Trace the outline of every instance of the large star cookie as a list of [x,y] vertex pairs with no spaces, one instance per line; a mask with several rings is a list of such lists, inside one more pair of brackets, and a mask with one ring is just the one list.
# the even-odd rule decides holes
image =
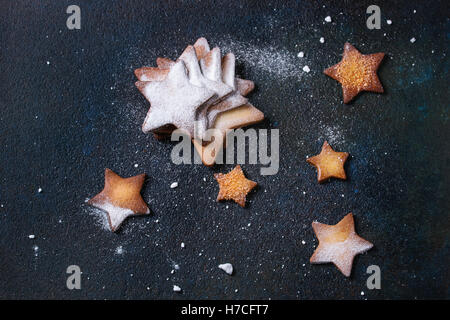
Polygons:
[[[239,80],[241,87],[246,85],[250,91],[254,86],[253,82],[247,80],[235,79],[235,56],[230,53],[221,58],[221,50],[217,47],[211,50],[207,41],[205,38],[199,38],[193,46],[188,46],[179,58],[185,62],[189,77],[190,82],[194,85],[207,88],[213,90],[216,94],[215,99],[211,99],[208,103],[199,108],[196,116],[197,124],[196,133],[198,139],[204,139],[206,129],[210,127],[214,122],[218,114],[245,104],[249,101],[236,90],[236,84]],[[142,81],[162,81],[168,73],[169,69],[176,63],[166,58],[157,58],[157,62],[158,68],[148,67],[143,67],[135,70],[136,77]],[[172,127],[167,130],[161,130],[155,131],[157,139],[171,133]]]
[[189,135],[194,136],[194,125],[197,110],[208,103],[211,99],[215,99],[215,92],[207,88],[194,85],[189,81],[184,62],[179,59],[171,68],[166,78],[162,81],[139,81],[135,84],[141,92],[151,104],[151,106],[148,112],[142,127],[143,132],[147,132],[159,129],[169,125],[173,125],[182,130],[186,131]]
[[355,47],[348,43],[345,43],[343,57],[339,63],[325,70],[324,73],[334,79],[340,82],[342,86],[344,103],[348,103],[357,95],[362,91],[370,91],[379,93],[383,93],[383,87],[377,75],[378,68],[384,56],[384,53],[378,53],[365,55],[360,53]]
[[226,174],[218,173],[213,175],[218,183],[220,188],[218,196],[216,201],[227,200],[233,200],[237,203],[242,207],[245,207],[246,196],[251,190],[257,186],[256,182],[246,179],[239,164],[233,170]]
[[358,236],[355,231],[353,215],[349,212],[337,225],[328,225],[320,223],[316,221],[312,223],[313,229],[320,243],[311,257],[310,262],[314,264],[333,263],[347,278],[351,273],[353,260],[356,255],[365,252],[373,247],[373,244]]
[[145,174],[140,174],[140,175],[128,178],[123,178],[119,176],[110,169],[105,169],[105,182],[104,189],[94,197],[88,201],[88,204],[103,210],[107,213],[108,220],[110,227],[113,232],[117,230],[124,220],[129,216],[136,214],[149,214],[150,211],[140,194],[140,191],[144,182]]
[[325,141],[320,154],[309,158],[307,158],[307,162],[313,165],[317,168],[317,177],[319,184],[331,178],[337,178],[345,180],[346,178],[346,174],[344,168],[345,162],[349,155],[349,153],[345,152],[335,152],[328,143],[329,142]]

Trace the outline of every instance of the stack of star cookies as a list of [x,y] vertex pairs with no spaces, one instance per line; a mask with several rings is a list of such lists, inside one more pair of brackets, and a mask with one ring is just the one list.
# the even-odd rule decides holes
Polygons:
[[156,58],[157,67],[143,67],[135,70],[135,74],[138,79],[136,86],[151,105],[141,129],[145,132],[152,132],[157,139],[163,139],[169,136],[175,129],[179,129],[190,136],[204,164],[209,166],[214,164],[219,153],[225,144],[227,130],[239,128],[259,122],[264,119],[264,114],[248,102],[245,96],[254,89],[254,83],[249,80],[240,79],[235,76],[235,56],[231,53],[222,56],[220,48],[210,49],[208,42],[205,38],[199,38],[194,45],[189,45],[175,62],[166,58]]

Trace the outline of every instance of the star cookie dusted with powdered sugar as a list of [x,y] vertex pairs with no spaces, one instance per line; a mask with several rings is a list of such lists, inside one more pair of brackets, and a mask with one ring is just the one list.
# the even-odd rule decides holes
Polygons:
[[149,214],[150,211],[140,194],[141,189],[145,179],[145,174],[140,174],[140,175],[128,178],[123,178],[118,175],[109,169],[105,169],[105,182],[104,189],[94,197],[88,201],[88,204],[103,210],[107,213],[108,221],[112,232],[116,231],[125,219],[131,215],[140,214]]
[[137,87],[150,103],[151,105],[142,127],[143,132],[147,132],[158,129],[171,124],[193,136],[194,136],[194,126],[196,111],[211,99],[215,98],[215,92],[205,87],[199,87],[191,84],[187,75],[185,66],[183,61],[177,61],[170,69],[166,78],[162,81],[139,81],[135,83]]
[[348,213],[337,225],[328,225],[320,223],[316,221],[312,223],[313,229],[320,243],[311,257],[310,262],[314,264],[333,263],[347,278],[351,273],[353,260],[356,255],[366,252],[373,247],[373,244],[357,235],[354,226],[354,221],[352,213]]
[[319,184],[331,178],[346,179],[346,174],[344,168],[345,162],[349,155],[349,153],[345,152],[335,152],[328,143],[329,142],[325,141],[320,154],[309,158],[307,158],[307,162],[313,165],[317,168],[317,177]]
[[256,182],[246,179],[239,164],[233,170],[226,174],[218,173],[213,175],[219,184],[220,189],[218,194],[217,201],[224,200],[233,200],[237,203],[242,207],[245,207],[246,196],[251,190],[257,186]]
[[380,93],[384,91],[381,83],[377,75],[378,68],[385,54],[381,53],[370,54],[366,55],[362,54],[354,47],[349,43],[345,43],[343,57],[339,63],[325,70],[324,73],[334,79],[340,82],[342,86],[344,103],[348,103],[357,95],[362,91],[368,91]]

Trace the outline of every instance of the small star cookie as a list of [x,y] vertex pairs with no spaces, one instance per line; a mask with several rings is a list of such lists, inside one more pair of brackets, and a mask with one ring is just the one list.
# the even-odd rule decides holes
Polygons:
[[145,174],[141,174],[130,178],[122,178],[111,170],[107,168],[105,171],[105,182],[104,189],[94,197],[88,201],[88,204],[103,210],[107,213],[108,221],[112,232],[117,230],[124,220],[129,216],[135,214],[149,214],[150,211],[140,194],[141,189],[145,179]]
[[342,84],[344,104],[349,102],[362,91],[368,91],[380,93],[384,91],[381,83],[377,75],[378,68],[385,54],[383,53],[378,53],[365,55],[361,54],[358,50],[349,43],[345,43],[343,57],[339,63],[325,70],[324,73],[334,79],[340,82]]
[[245,207],[246,196],[251,190],[257,186],[256,182],[246,179],[239,164],[233,170],[226,174],[218,173],[213,175],[219,184],[220,190],[216,201],[227,200],[233,200],[237,203],[242,207]]
[[352,213],[348,213],[341,221],[335,225],[327,225],[314,221],[312,224],[313,229],[320,243],[309,260],[312,264],[332,263],[347,277],[349,277],[351,273],[353,260],[356,255],[366,252],[373,247],[373,244],[357,235],[354,226],[354,221]]
[[329,142],[325,141],[320,154],[309,158],[307,158],[307,162],[313,165],[317,168],[317,177],[319,184],[331,178],[337,178],[345,180],[346,178],[346,174],[344,168],[345,162],[349,155],[349,153],[345,152],[335,152],[328,143]]

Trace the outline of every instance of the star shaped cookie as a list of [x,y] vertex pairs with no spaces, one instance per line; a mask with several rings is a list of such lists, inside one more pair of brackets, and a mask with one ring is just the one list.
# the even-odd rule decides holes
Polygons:
[[354,47],[349,43],[345,43],[343,57],[339,63],[325,70],[324,73],[334,79],[340,82],[342,86],[344,103],[348,103],[357,95],[362,91],[368,91],[382,93],[383,91],[383,87],[377,75],[378,68],[385,54],[381,53],[370,54],[366,55],[362,54]]
[[245,207],[246,196],[251,190],[257,186],[256,182],[246,179],[239,164],[233,170],[226,174],[218,173],[213,175],[218,183],[220,188],[218,196],[216,201],[227,200],[233,200],[237,203],[242,207]]
[[249,103],[245,104],[245,105],[220,113],[215,120],[211,129],[214,129],[214,140],[204,146],[201,141],[197,139],[192,139],[193,144],[201,159],[204,165],[208,166],[212,166],[216,161],[220,151],[222,150],[225,142],[228,131],[232,129],[240,128],[261,122],[264,118],[264,114],[258,109]]
[[151,104],[151,106],[144,121],[142,128],[143,132],[147,132],[160,129],[168,125],[173,125],[182,130],[186,131],[189,135],[194,136],[194,125],[197,110],[208,103],[211,99],[215,99],[215,92],[205,87],[201,87],[191,84],[187,75],[185,66],[183,61],[179,60],[171,68],[166,78],[162,81],[139,81],[135,84],[141,92]]
[[335,152],[328,143],[329,142],[325,141],[320,154],[309,158],[307,158],[307,162],[313,165],[317,168],[317,177],[319,184],[331,178],[337,178],[345,180],[346,178],[346,174],[344,169],[344,165],[350,153],[344,152]]
[[352,213],[348,213],[340,222],[335,225],[328,225],[320,223],[316,221],[312,223],[313,229],[320,243],[311,257],[310,262],[314,264],[332,263],[347,277],[349,277],[351,273],[353,260],[356,255],[366,252],[373,247],[373,244],[357,235],[354,226],[354,221]]
[[118,175],[109,169],[105,169],[105,182],[104,189],[94,197],[88,201],[88,204],[103,210],[107,213],[108,220],[110,227],[113,232],[117,230],[124,220],[129,216],[136,214],[149,214],[150,211],[140,194],[140,191],[144,182],[145,174],[141,174],[130,178],[123,178]]

